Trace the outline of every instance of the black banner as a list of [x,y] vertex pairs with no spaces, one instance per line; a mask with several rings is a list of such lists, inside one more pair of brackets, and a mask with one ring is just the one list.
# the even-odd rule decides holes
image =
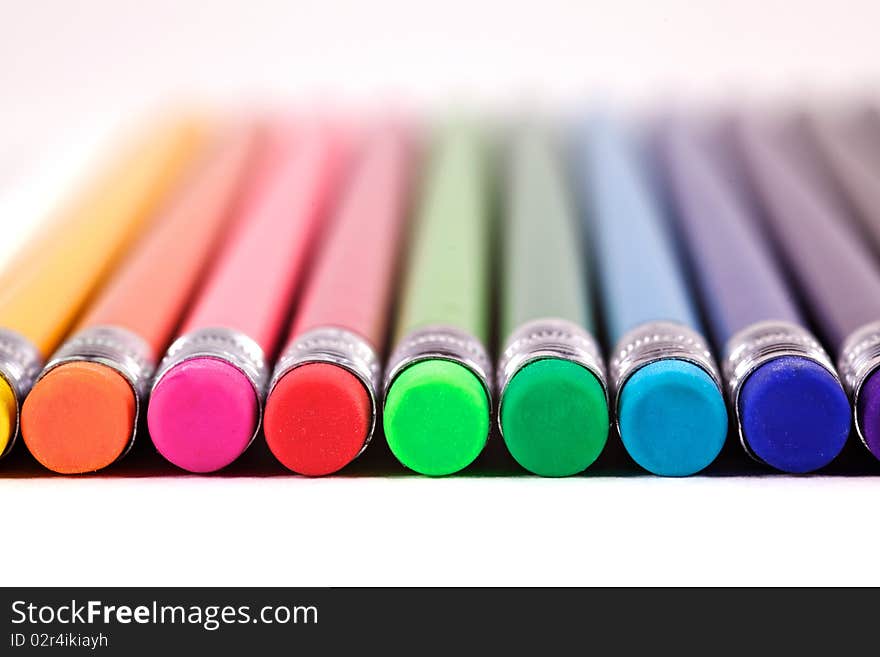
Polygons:
[[776,635],[788,647],[806,641],[810,644],[839,627],[846,627],[834,646],[843,647],[840,638],[857,639],[852,629],[871,628],[876,617],[874,604],[858,604],[851,591],[764,590],[760,591],[596,589],[478,589],[132,589],[0,589],[3,618],[0,654],[92,652],[118,655],[204,653],[217,650],[224,654],[331,654],[354,648],[395,653],[408,646],[414,653],[448,650],[467,653],[479,644],[494,648],[540,646],[539,654],[551,654],[557,650],[602,645],[619,649],[709,642],[716,645],[750,644],[759,635],[763,644]]

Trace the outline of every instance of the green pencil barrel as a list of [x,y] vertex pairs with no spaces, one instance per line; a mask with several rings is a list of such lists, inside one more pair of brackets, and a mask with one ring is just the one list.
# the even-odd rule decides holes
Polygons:
[[595,461],[606,443],[609,427],[609,416],[605,386],[605,371],[600,351],[592,336],[594,324],[581,231],[567,184],[563,163],[550,133],[540,126],[527,125],[514,134],[508,154],[502,237],[502,351],[498,368],[502,392],[498,424],[511,455],[527,470],[543,476],[568,476],[582,471]]
[[530,126],[521,129],[513,138],[508,156],[508,169],[505,186],[506,194],[503,240],[502,315],[502,338],[508,337],[514,330],[531,320],[552,317],[568,320],[593,331],[593,322],[583,258],[581,235],[565,179],[562,164],[552,137],[545,129]]
[[396,325],[396,345],[387,365],[384,422],[386,439],[393,453],[403,464],[419,473],[436,476],[450,474],[468,466],[481,452],[489,435],[491,405],[490,396],[492,365],[484,346],[489,333],[490,233],[491,192],[488,149],[483,134],[474,125],[456,124],[438,132],[423,183]]
[[423,186],[423,192],[411,246],[411,253],[402,294],[396,334],[399,339],[417,329],[430,325],[448,325],[457,327],[484,342],[488,336],[489,321],[488,302],[490,268],[489,255],[490,228],[489,215],[490,204],[489,161],[485,139],[477,127],[457,124],[441,130],[436,136]]

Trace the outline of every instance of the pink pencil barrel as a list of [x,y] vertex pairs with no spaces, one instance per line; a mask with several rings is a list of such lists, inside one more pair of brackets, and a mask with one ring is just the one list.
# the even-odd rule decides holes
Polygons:
[[148,411],[149,432],[157,449],[170,462],[192,472],[213,472],[230,464],[243,453],[259,431],[262,406],[269,374],[267,359],[276,351],[293,296],[301,283],[310,252],[319,234],[347,158],[346,142],[332,125],[308,124],[272,128],[260,165],[255,169],[251,188],[239,209],[241,215],[236,234],[210,274],[178,338],[166,354],[155,381]]

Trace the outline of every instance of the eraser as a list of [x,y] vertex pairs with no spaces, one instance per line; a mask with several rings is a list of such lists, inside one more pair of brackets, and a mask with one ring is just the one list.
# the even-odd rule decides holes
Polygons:
[[858,396],[858,406],[857,410],[860,429],[866,445],[875,457],[880,458],[880,369],[870,375],[862,386]]
[[256,432],[259,419],[260,403],[253,386],[245,374],[230,363],[216,358],[202,357],[183,361],[167,372],[153,390],[148,412],[148,424],[152,440],[159,452],[172,463],[188,471],[199,473],[213,472],[229,465],[245,451]]
[[320,476],[334,473],[346,466],[358,455],[370,436],[373,424],[373,404],[367,389],[359,378],[344,368],[328,363],[310,363],[295,368],[286,374],[277,382],[267,400],[264,425],[267,444],[278,460],[288,468],[298,473],[311,476]]
[[112,464],[126,451],[134,433],[136,417],[136,404],[135,393],[128,381],[119,372],[102,364],[80,361],[63,364],[51,370],[37,382],[28,396],[22,408],[22,437],[33,456],[48,469],[65,474],[77,474],[97,471]]
[[531,472],[544,476],[567,476],[583,471],[596,460],[605,445],[609,430],[609,413],[604,389],[594,374],[579,364],[558,358],[547,358],[530,363],[518,371],[506,386],[501,404],[500,422],[504,440],[511,454],[518,463]]
[[838,380],[826,369],[812,360],[795,356],[783,356],[765,363],[755,370],[744,383],[739,398],[741,427],[747,443],[756,456],[769,465],[785,472],[802,473],[813,471],[830,463],[842,450],[851,429],[851,411],[848,399]]
[[667,476],[685,476],[697,473],[713,462],[724,444],[728,427],[728,418],[722,393],[711,377],[699,366],[683,360],[669,359],[651,363],[639,369],[627,379],[620,394],[618,407],[621,438],[630,456],[642,467],[655,474]]
[[4,453],[13,437],[17,423],[17,410],[16,395],[7,381],[0,376],[0,454]]
[[477,376],[464,366],[456,362],[438,359],[415,362],[396,377],[386,396],[384,412],[384,427],[389,447],[402,464],[421,474],[439,476],[455,473],[471,464],[481,452],[487,441],[490,423],[490,405],[485,391]]

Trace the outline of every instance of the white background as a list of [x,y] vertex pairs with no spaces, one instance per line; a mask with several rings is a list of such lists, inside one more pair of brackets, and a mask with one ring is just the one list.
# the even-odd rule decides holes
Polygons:
[[[570,109],[601,99],[601,103],[700,102],[870,93],[876,80],[880,4],[873,2],[773,2],[493,1],[245,2],[0,0],[0,259],[8,254],[77,174],[97,131],[168,102],[190,100],[238,105],[318,100],[375,104],[390,99],[436,110],[448,103],[527,104]],[[48,478],[20,455],[0,467],[1,584],[190,585],[537,584],[880,584],[871,556],[879,545],[877,477],[709,476],[676,481],[639,476],[589,476],[562,480],[477,476],[444,479],[343,477],[314,481],[279,476],[187,477]],[[857,460],[856,472],[880,472],[876,464]]]

